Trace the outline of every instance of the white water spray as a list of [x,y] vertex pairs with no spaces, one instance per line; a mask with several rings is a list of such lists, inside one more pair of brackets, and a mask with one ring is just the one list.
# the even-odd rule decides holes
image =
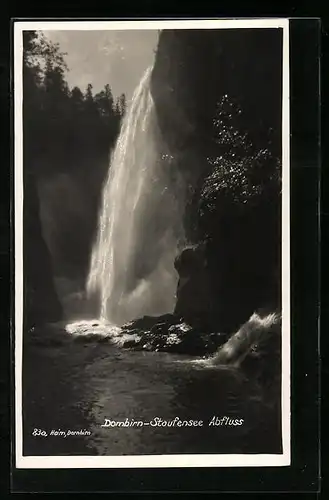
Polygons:
[[151,68],[148,68],[133,96],[131,104],[123,121],[122,128],[111,161],[109,173],[103,192],[103,198],[97,239],[93,249],[87,287],[88,294],[96,292],[100,294],[100,319],[119,325],[144,315],[158,315],[174,311],[178,276],[174,268],[174,262],[180,242],[183,238],[182,219],[183,192],[178,182],[173,180],[173,172],[169,164],[165,164],[161,159],[163,151],[159,151],[159,134],[154,106],[149,87]]

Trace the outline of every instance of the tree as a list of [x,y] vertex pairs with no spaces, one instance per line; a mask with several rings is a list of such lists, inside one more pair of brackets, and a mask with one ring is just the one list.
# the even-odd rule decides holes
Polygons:
[[218,102],[212,122],[213,126],[212,146],[207,160],[210,172],[204,180],[201,190],[198,209],[200,217],[201,225],[205,224],[204,231],[208,233],[206,227],[213,227],[215,221],[227,216],[228,212],[237,210],[244,211],[260,204],[260,200],[266,199],[267,204],[275,203],[280,191],[281,179],[281,165],[279,159],[272,154],[270,148],[259,148],[251,138],[249,134],[241,128],[241,117],[243,113],[239,105],[231,100],[226,95]]
[[27,69],[34,70],[37,74],[40,80],[38,83],[42,81],[46,67],[49,71],[52,69],[57,68],[63,75],[68,69],[65,59],[65,53],[61,52],[59,44],[49,41],[42,32],[30,31],[23,31],[23,66],[25,70]]
[[89,83],[87,86],[85,93],[85,100],[88,104],[93,105],[93,88],[92,84]]
[[105,84],[104,90],[95,95],[95,101],[101,116],[107,118],[114,114],[113,105],[114,107],[114,101],[112,93],[112,91],[109,84]]
[[74,87],[73,87],[70,93],[70,97],[72,108],[76,110],[78,112],[82,112],[83,108],[83,103],[84,97],[82,92],[80,88],[76,86]]
[[125,94],[121,94],[117,100],[116,105],[116,112],[117,114],[122,116],[125,114],[126,110],[126,106],[127,106],[126,102],[126,98]]
[[65,54],[60,51],[60,47],[47,39],[42,32],[26,31],[23,35],[23,81],[24,97],[23,101],[24,127],[24,140],[25,168],[36,170],[38,164],[43,164],[46,172],[50,163],[43,161],[45,155],[53,161],[58,154],[58,142],[59,117],[64,115],[67,108],[68,88],[65,78],[65,73],[68,69],[64,59]]

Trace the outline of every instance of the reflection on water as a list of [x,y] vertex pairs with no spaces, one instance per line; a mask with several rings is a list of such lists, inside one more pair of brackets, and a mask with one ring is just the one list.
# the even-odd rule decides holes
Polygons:
[[[281,439],[279,394],[275,396],[262,392],[261,388],[234,370],[205,364],[187,356],[150,352],[134,352],[104,343],[83,342],[64,345],[27,345],[24,350],[23,383],[24,455],[115,455],[197,453],[281,453]],[[203,420],[203,427],[101,427],[105,419],[116,420],[134,419],[149,422],[156,417],[171,420],[177,416],[182,420]],[[87,430],[91,435],[66,437],[50,436],[31,436],[34,428],[47,430]],[[213,416],[245,420],[242,426],[208,426]]]

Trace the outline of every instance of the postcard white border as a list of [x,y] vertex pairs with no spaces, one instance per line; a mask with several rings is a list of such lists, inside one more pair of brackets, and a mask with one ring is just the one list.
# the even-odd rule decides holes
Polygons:
[[[261,19],[251,19],[187,20],[148,21],[14,21],[14,135],[15,169],[14,173],[15,207],[15,411],[16,465],[17,469],[110,468],[161,468],[184,467],[238,467],[289,466],[291,461],[290,396],[290,231],[290,112],[289,89],[289,19],[281,18]],[[22,31],[28,30],[151,30],[174,29],[230,29],[234,28],[283,28],[283,84],[282,107],[282,432],[283,454],[219,454],[112,456],[23,456],[22,395],[22,347],[23,325],[23,146],[22,142],[23,132],[22,109]]]

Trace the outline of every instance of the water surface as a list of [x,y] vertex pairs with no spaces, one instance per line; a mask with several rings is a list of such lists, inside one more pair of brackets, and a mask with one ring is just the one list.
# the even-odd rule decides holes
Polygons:
[[[24,455],[119,455],[209,453],[281,453],[280,405],[277,397],[244,376],[239,371],[219,366],[212,366],[197,358],[156,352],[134,352],[108,343],[83,339],[66,344],[53,342],[43,344],[29,343],[24,349],[23,383]],[[101,427],[105,419],[118,420],[132,419],[149,422],[156,417],[171,420],[177,416],[182,420],[203,420],[203,427]],[[87,430],[91,435],[66,437],[51,436],[45,437],[33,437],[32,433],[34,428],[47,430]],[[245,420],[242,426],[208,426],[214,416]]]

